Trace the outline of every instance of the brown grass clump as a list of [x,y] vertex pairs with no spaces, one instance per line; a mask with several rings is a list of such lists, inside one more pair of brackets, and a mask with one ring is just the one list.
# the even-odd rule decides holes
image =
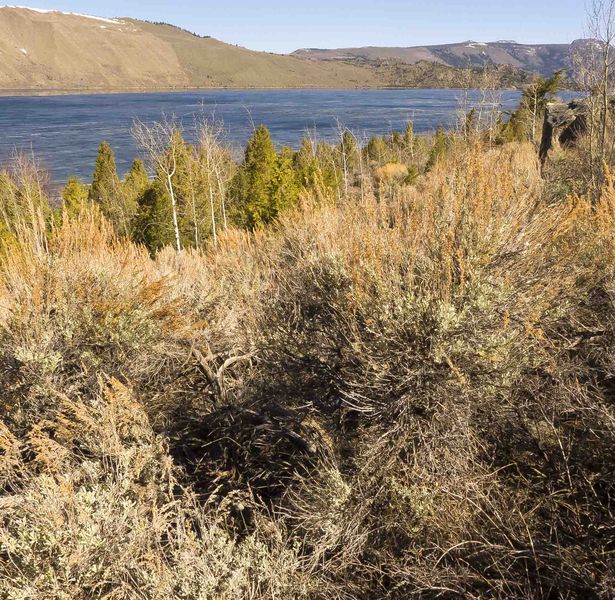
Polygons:
[[268,229],[251,234],[229,230],[208,253],[162,251],[153,260],[143,249],[115,238],[97,214],[87,213],[58,227],[37,246],[26,234],[16,236],[1,261],[0,404],[0,594],[12,598],[520,598],[610,598],[615,592],[613,553],[615,318],[615,182],[610,179],[598,204],[579,196],[551,204],[530,145],[509,145],[496,149],[460,144],[415,186],[333,202],[308,202]]
[[406,165],[398,163],[388,163],[374,170],[374,176],[377,182],[385,184],[390,184],[401,181],[408,175],[408,168]]

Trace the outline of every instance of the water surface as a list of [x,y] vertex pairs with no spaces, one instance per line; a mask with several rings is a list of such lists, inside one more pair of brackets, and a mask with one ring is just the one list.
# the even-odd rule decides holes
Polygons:
[[[160,119],[163,114],[182,119],[188,140],[195,117],[214,117],[224,122],[226,138],[240,149],[245,143],[254,125],[264,123],[270,130],[276,144],[298,147],[306,129],[314,129],[319,139],[332,140],[338,122],[364,137],[403,129],[408,120],[412,120],[418,134],[453,125],[462,106],[466,106],[465,92],[458,90],[411,89],[407,90],[296,90],[213,91],[84,95],[0,97],[0,163],[6,162],[15,150],[32,152],[42,166],[49,170],[54,181],[62,182],[75,173],[86,181],[91,175],[99,143],[104,139],[114,148],[120,173],[126,172],[138,151],[129,131],[135,119],[149,122]],[[515,108],[519,98],[519,92],[505,91],[497,99],[505,110]],[[469,103],[479,102],[480,92],[469,92]]]

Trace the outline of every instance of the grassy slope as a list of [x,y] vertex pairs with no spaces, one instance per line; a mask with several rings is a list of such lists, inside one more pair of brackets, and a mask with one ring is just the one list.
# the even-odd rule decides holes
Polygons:
[[[210,38],[201,38],[169,25],[148,23],[125,18],[113,23],[78,16],[55,13],[40,13],[23,9],[0,8],[0,90],[109,90],[223,87],[413,87],[461,87],[465,85],[479,87],[483,84],[480,74],[459,70],[437,62],[421,62],[414,64],[392,61],[366,61],[356,62],[304,60],[298,57],[251,51]],[[526,75],[518,71],[511,77],[501,77],[501,86],[519,85]]]
[[298,58],[254,51],[224,43],[211,38],[199,38],[171,26],[140,23],[139,27],[155,36],[158,40],[172,47],[179,61],[194,86],[212,85],[242,87],[336,87],[370,85],[383,85],[384,80],[379,78],[366,68],[344,64],[321,65],[314,63],[307,63]]
[[41,14],[30,11],[2,8],[0,12],[0,55],[2,59],[0,70],[0,85],[5,88],[79,88],[151,85],[155,83],[161,86],[174,85],[187,85],[189,80],[171,47],[159,43],[155,37],[129,25],[117,25],[69,15],[51,14]]
[[55,13],[44,14],[22,9],[0,8],[0,87],[16,89],[57,88],[157,88],[223,86],[246,87],[351,87],[363,85],[383,85],[383,81],[367,68],[343,64],[320,65],[290,57],[250,51],[207,38],[199,38],[177,28],[125,19],[116,24],[70,15]]

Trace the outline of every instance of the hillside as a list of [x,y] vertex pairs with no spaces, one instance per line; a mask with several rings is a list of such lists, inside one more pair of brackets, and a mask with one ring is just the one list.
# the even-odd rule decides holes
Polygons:
[[587,41],[578,40],[570,44],[544,44],[530,45],[520,44],[513,41],[502,41],[487,43],[469,41],[453,44],[430,46],[404,47],[373,47],[330,49],[302,49],[292,53],[296,56],[305,59],[334,62],[359,62],[378,60],[394,60],[409,64],[414,64],[424,60],[457,68],[480,67],[487,65],[508,65],[528,71],[548,75],[559,69],[570,69],[572,53]]
[[500,89],[521,88],[530,82],[533,75],[517,67],[510,65],[495,65],[489,64],[478,67],[459,68],[436,62],[423,60],[410,64],[394,59],[375,59],[363,61],[362,64],[372,69],[382,79],[386,80],[389,86],[393,87],[414,88],[467,88],[480,89],[490,87],[495,87]]
[[148,23],[127,18],[109,19],[23,8],[1,7],[0,12],[0,89],[102,89],[216,87],[343,87],[385,85],[369,68],[341,63],[322,65],[291,57],[251,51],[210,38],[200,37],[170,25]]
[[[109,19],[56,11],[15,7],[0,7],[0,91],[27,90],[74,90],[78,91],[207,88],[211,87],[266,88],[318,87],[325,88],[384,87],[481,87],[484,76],[480,69],[502,63],[506,68],[496,74],[495,84],[504,87],[519,87],[528,81],[523,62],[509,60],[507,54],[489,61],[452,59],[454,53],[443,47],[438,51],[426,49],[363,49],[344,51],[302,51],[293,56],[252,51],[207,37],[202,37],[169,24],[144,22],[129,18]],[[544,70],[562,61],[555,56]]]

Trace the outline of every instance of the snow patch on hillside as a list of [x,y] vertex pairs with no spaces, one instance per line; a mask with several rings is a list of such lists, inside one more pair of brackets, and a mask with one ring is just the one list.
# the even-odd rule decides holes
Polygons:
[[6,5],[1,8],[7,8],[27,10],[43,14],[52,13],[57,13],[65,15],[74,16],[91,19],[107,23],[116,24],[123,24],[123,21],[116,19],[112,19],[84,14],[79,13],[59,11],[60,10],[44,9],[31,7],[15,5]]

